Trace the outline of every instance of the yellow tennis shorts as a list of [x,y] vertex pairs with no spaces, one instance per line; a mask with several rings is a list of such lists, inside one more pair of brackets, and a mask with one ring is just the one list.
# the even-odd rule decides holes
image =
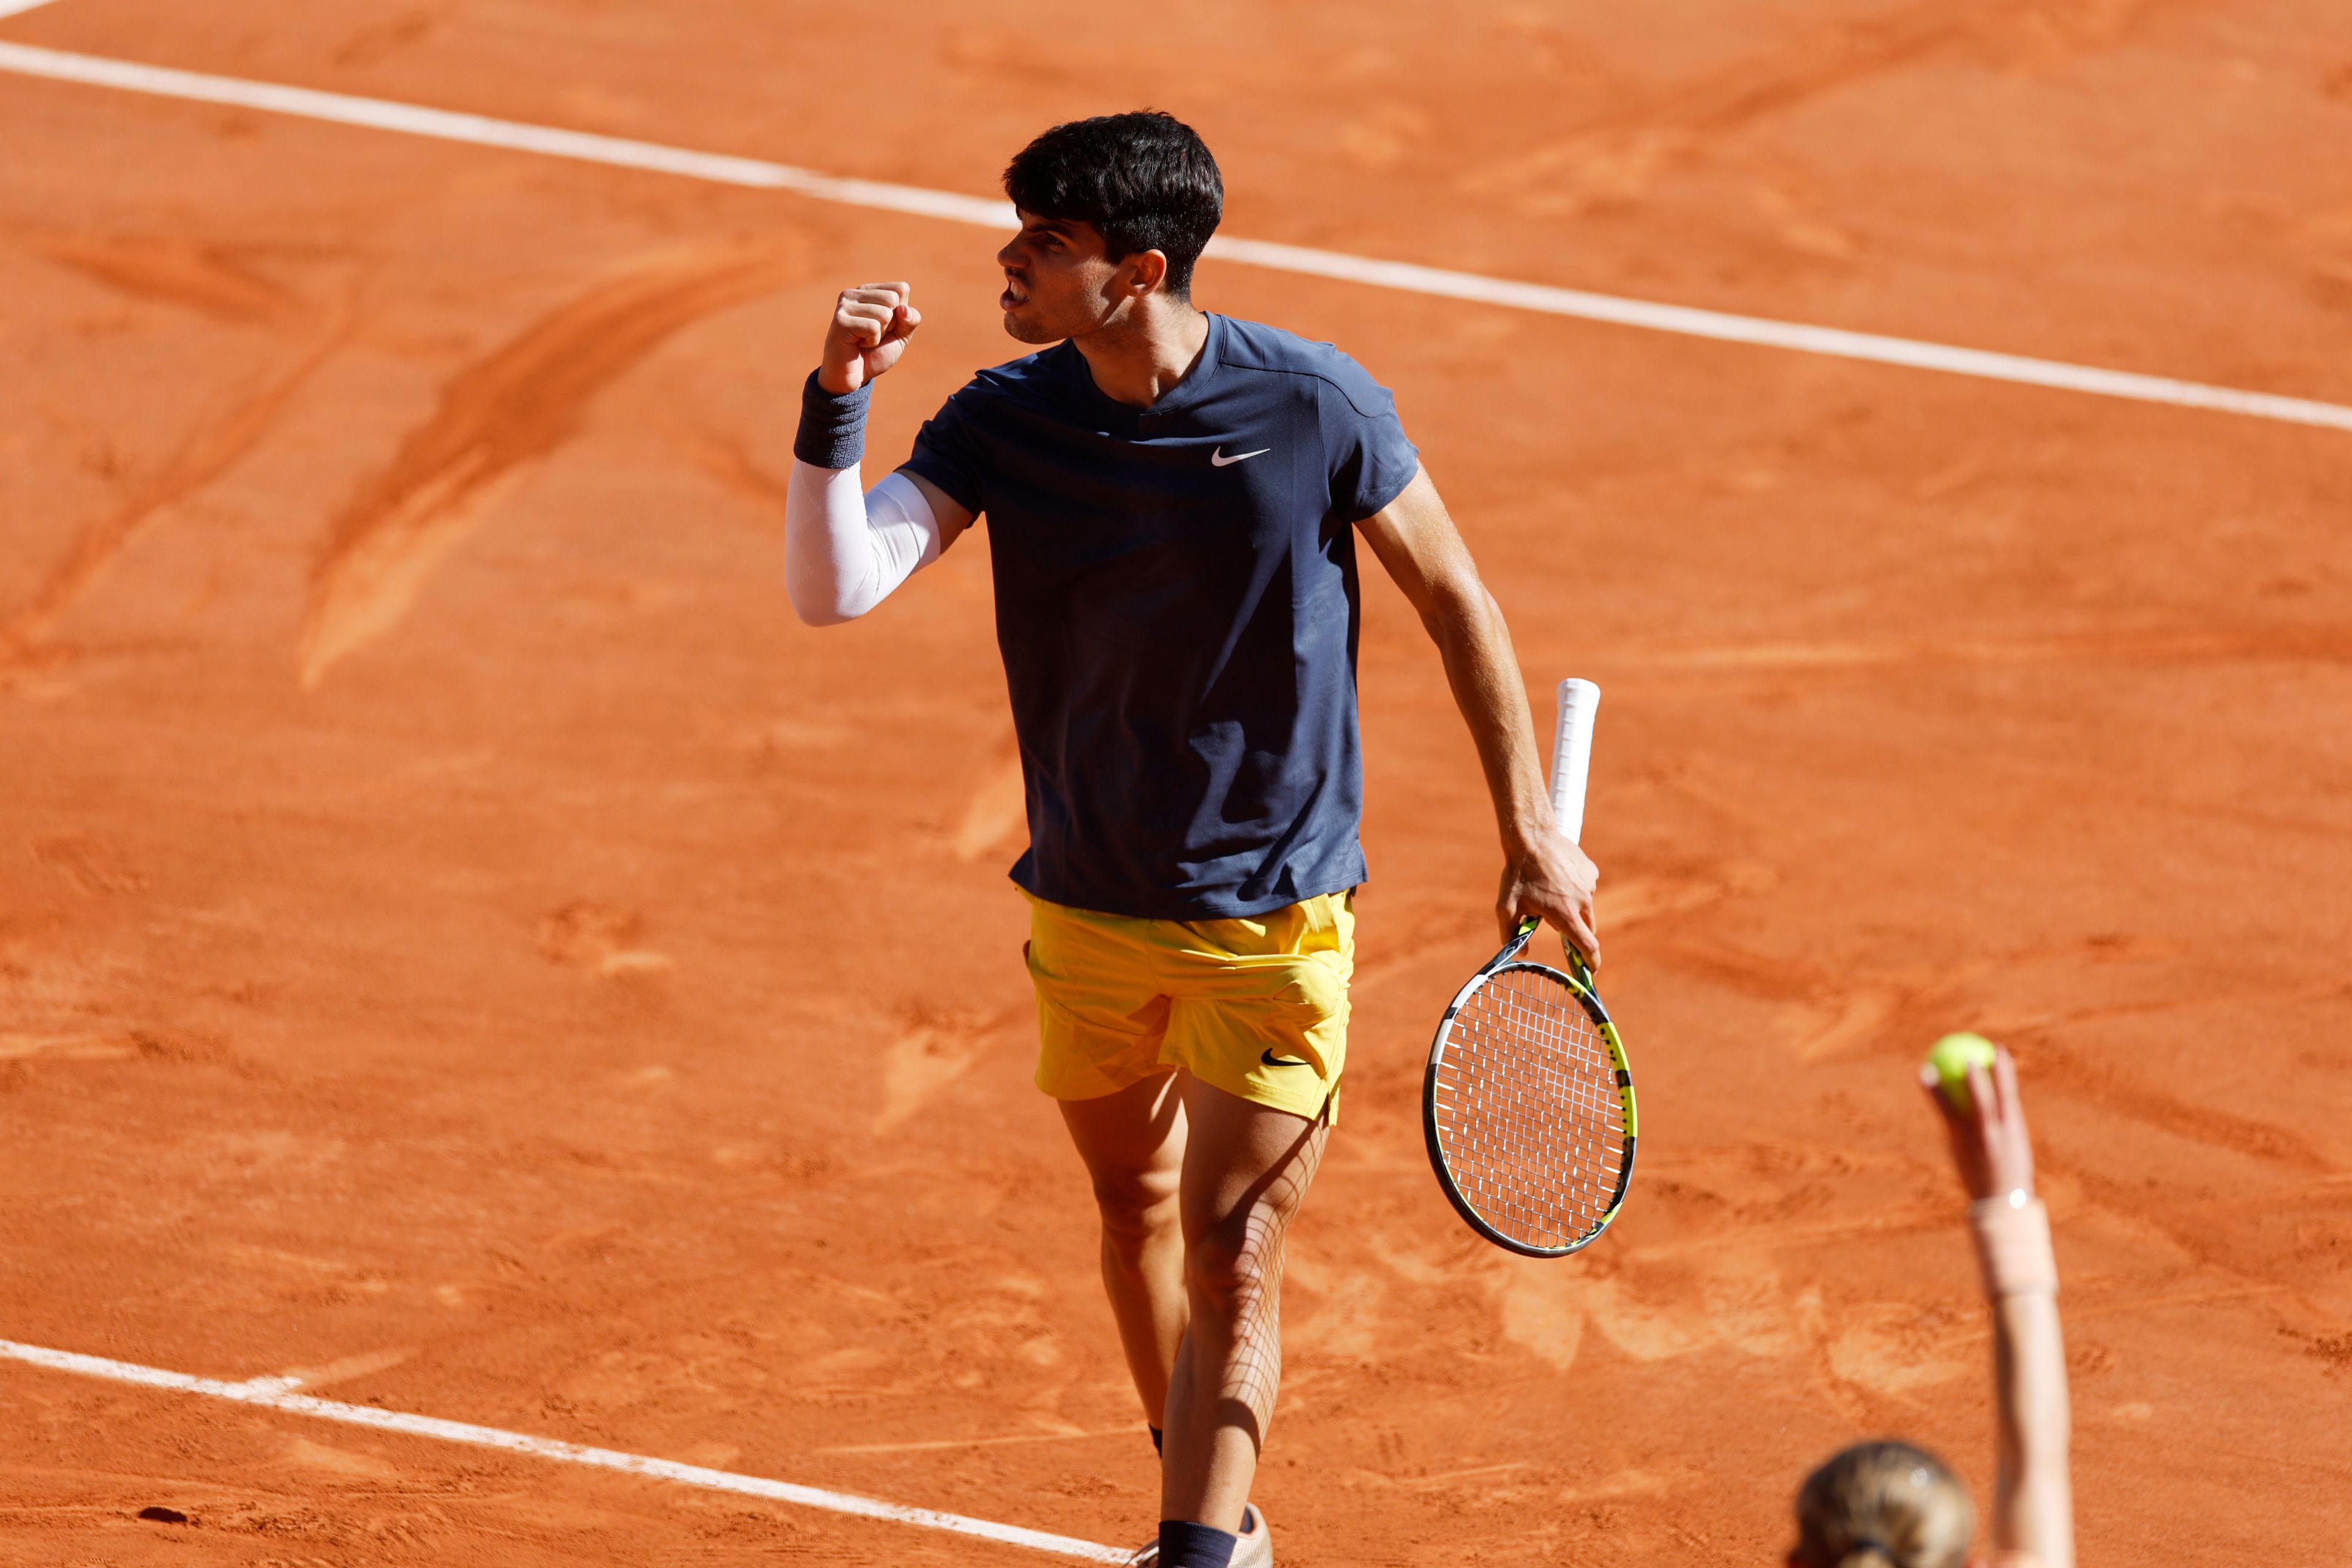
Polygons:
[[1025,951],[1038,1001],[1042,1050],[1034,1081],[1046,1094],[1064,1100],[1103,1097],[1177,1067],[1236,1097],[1312,1120],[1336,1114],[1336,1098],[1345,1062],[1354,927],[1350,893],[1324,894],[1261,916],[1183,921],[1124,917],[1066,907],[1030,896],[1033,931]]

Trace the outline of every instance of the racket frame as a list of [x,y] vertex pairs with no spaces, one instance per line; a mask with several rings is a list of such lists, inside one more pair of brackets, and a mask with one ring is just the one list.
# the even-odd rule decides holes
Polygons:
[[[1523,921],[1507,945],[1460,988],[1448,1005],[1434,1034],[1426,1066],[1423,1096],[1423,1127],[1428,1153],[1443,1192],[1465,1223],[1486,1239],[1514,1253],[1533,1258],[1562,1258],[1583,1248],[1602,1235],[1619,1213],[1630,1185],[1638,1143],[1638,1112],[1630,1068],[1620,1036],[1591,983],[1591,975],[1581,956],[1563,942],[1569,968],[1566,972],[1520,957],[1540,922],[1530,919]],[[1446,1156],[1438,1121],[1437,1088],[1454,1020],[1471,996],[1489,981],[1516,970],[1541,975],[1566,987],[1586,1014],[1609,1052],[1624,1124],[1622,1157],[1614,1192],[1603,1215],[1583,1234],[1558,1247],[1539,1247],[1505,1234],[1480,1214],[1458,1185]]]

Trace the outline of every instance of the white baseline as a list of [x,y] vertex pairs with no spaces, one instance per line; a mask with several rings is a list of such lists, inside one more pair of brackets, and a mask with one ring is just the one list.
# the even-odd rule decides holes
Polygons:
[[260,1406],[315,1418],[620,1472],[849,1515],[950,1532],[1070,1557],[1111,1563],[1126,1563],[1130,1553],[1094,1542],[941,1511],[916,1508],[747,1475],[525,1435],[487,1426],[315,1398],[292,1393],[285,1378],[260,1377],[238,1383],[207,1379],[142,1365],[0,1340],[0,1358],[66,1373]]
[[[1218,237],[1207,253],[1224,260],[1382,288],[1674,333],[2352,432],[2352,406],[2042,359],[1643,300],[1265,241]],[[220,103],[318,120],[800,195],[825,201],[1002,228],[1012,226],[1012,211],[1005,202],[888,183],[838,177],[780,163],[356,96],[189,71],[14,44],[0,44],[0,71],[179,99]]]
[[37,9],[52,3],[54,0],[0,0],[0,18],[16,16]]

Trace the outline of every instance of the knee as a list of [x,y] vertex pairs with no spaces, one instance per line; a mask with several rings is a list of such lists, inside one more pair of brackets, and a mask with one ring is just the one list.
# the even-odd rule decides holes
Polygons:
[[1279,1234],[1271,1227],[1242,1215],[1217,1221],[1187,1239],[1186,1279],[1196,1301],[1234,1313],[1244,1300],[1263,1294],[1278,1264]]
[[1174,1172],[1142,1171],[1097,1173],[1092,1184],[1106,1240],[1124,1256],[1139,1255],[1152,1239],[1171,1231],[1178,1223],[1178,1173]]

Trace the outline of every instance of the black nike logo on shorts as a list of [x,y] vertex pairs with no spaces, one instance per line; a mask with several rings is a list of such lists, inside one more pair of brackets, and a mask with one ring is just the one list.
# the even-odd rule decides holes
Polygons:
[[1276,1057],[1269,1049],[1262,1053],[1261,1060],[1265,1065],[1272,1067],[1311,1066],[1313,1064],[1302,1059]]

